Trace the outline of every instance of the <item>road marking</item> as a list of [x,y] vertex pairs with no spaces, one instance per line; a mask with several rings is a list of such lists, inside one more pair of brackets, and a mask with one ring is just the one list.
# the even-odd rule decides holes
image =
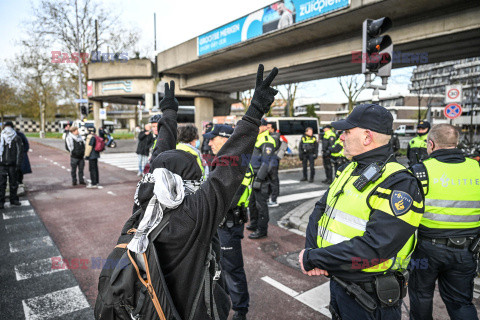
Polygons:
[[[277,171],[280,173],[291,172],[304,170],[303,169],[302,167],[298,168],[288,169],[284,169]],[[315,166],[315,169],[323,169],[323,166]]]
[[277,281],[267,276],[261,277],[261,279],[276,288],[300,302],[330,318],[331,318],[331,314],[327,308],[330,302],[330,296],[329,281],[321,285],[303,293],[299,293]]
[[280,183],[280,185],[287,185],[299,183],[301,182],[298,180],[281,180]]
[[53,242],[51,238],[49,236],[45,236],[43,237],[39,237],[14,241],[13,241],[9,243],[10,251],[12,253],[29,250],[42,248],[46,247],[53,246]]
[[299,295],[299,293],[275,280],[267,276],[265,276],[261,278],[261,279],[269,284],[283,292],[292,297],[295,297]]
[[319,190],[317,191],[313,191],[309,192],[292,194],[278,197],[277,202],[280,204],[296,201],[301,200],[316,198],[320,198],[326,191],[327,190]]
[[106,192],[111,195],[116,196],[116,194],[114,192],[110,191]]
[[3,219],[5,220],[9,220],[9,219],[26,217],[35,216],[35,211],[32,209],[29,210],[13,211],[5,213],[3,213]]
[[55,165],[60,165],[56,162],[52,163]]
[[71,169],[67,169],[68,172],[71,172]]
[[74,287],[54,292],[41,296],[29,299],[23,300],[22,301],[24,311],[26,320],[39,320],[48,319],[54,317],[58,317],[90,307],[84,295],[78,286]]
[[[20,206],[29,206],[30,204],[31,203],[27,200],[22,200],[20,201],[21,205]],[[6,203],[4,204],[5,208],[18,207],[20,207],[18,206],[13,206],[9,203]]]
[[30,232],[33,230],[40,228],[42,225],[40,221],[32,221],[32,222],[13,224],[9,225],[5,225],[5,230],[6,228],[7,233],[16,232]]
[[55,258],[55,261],[61,260],[63,258],[59,257],[55,257],[38,260],[26,263],[19,264],[14,267],[15,272],[17,281],[28,279],[45,275],[50,274],[61,271],[68,270],[63,268],[53,268],[53,259]]
[[65,166],[60,167],[63,169],[66,169]]

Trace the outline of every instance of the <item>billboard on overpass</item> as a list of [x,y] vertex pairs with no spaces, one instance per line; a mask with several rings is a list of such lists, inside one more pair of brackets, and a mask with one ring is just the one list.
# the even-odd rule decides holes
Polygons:
[[333,11],[349,7],[350,5],[350,0],[286,0],[276,2],[259,10],[216,29],[197,37],[197,52],[198,56],[204,55],[256,37],[277,30],[288,27],[294,24],[329,13]]

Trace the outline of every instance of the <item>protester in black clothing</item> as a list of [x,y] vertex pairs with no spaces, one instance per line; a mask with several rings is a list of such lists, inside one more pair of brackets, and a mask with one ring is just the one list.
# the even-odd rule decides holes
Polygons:
[[23,184],[23,180],[24,174],[28,174],[32,173],[31,165],[30,164],[28,155],[29,147],[29,143],[27,138],[24,133],[23,134],[20,130],[16,129],[16,132],[18,136],[22,139],[23,147],[23,160],[21,166],[18,170],[17,172],[18,184],[21,185]]
[[[272,167],[272,169],[270,173],[269,190],[270,201],[268,203],[268,207],[278,207],[277,199],[279,195],[279,179],[278,175],[279,165],[277,165]],[[280,136],[280,132],[277,132],[277,128],[276,123],[267,123],[267,129],[270,133],[270,135],[275,141],[274,155],[275,153],[276,155],[281,145]],[[277,156],[277,163],[279,164],[280,159]]]
[[147,162],[150,151],[151,146],[153,145],[154,139],[153,135],[151,131],[151,124],[146,124],[144,128],[138,135],[138,141],[136,153],[138,156],[138,160],[139,170],[137,175],[140,176],[143,174],[144,168]]
[[4,125],[4,128],[1,133],[0,146],[0,209],[4,209],[6,187],[8,178],[10,189],[10,205],[20,205],[19,199],[17,193],[18,186],[17,171],[20,168],[23,161],[23,157],[24,153],[22,139],[17,134],[11,121],[7,121]]
[[98,158],[100,158],[100,152],[95,150],[96,138],[101,139],[97,136],[95,136],[95,127],[89,127],[88,129],[89,133],[86,140],[85,155],[85,159],[89,161],[89,167],[91,182],[86,188],[98,188],[99,180],[98,162]]
[[78,170],[78,179],[80,184],[85,185],[84,176],[84,168],[85,162],[84,158],[85,150],[85,142],[79,132],[77,127],[74,126],[70,128],[70,133],[67,137],[66,140],[67,147],[70,153],[71,172],[72,182],[73,186],[77,185],[77,168]]
[[[169,197],[177,199],[173,208],[167,210],[171,212],[169,222],[154,242],[166,282],[176,308],[182,319],[200,320],[215,319],[227,319],[230,307],[222,282],[217,280],[214,264],[210,264],[210,269],[206,272],[205,261],[207,256],[211,254],[218,259],[220,255],[219,247],[215,247],[212,254],[212,240],[220,223],[224,219],[236,192],[243,180],[249,163],[236,162],[239,165],[228,165],[218,166],[200,186],[202,174],[194,155],[182,150],[176,150],[177,120],[178,102],[174,96],[174,84],[172,80],[169,87],[166,83],[165,96],[160,105],[163,115],[158,124],[158,136],[151,163],[151,176],[165,175],[172,184],[171,194],[162,194],[162,198]],[[275,67],[268,77],[263,81],[263,66],[259,65],[256,88],[251,104],[244,117],[238,123],[232,135],[217,154],[219,161],[231,161],[252,153],[258,133],[261,118],[269,110],[277,91],[269,86],[278,72]],[[147,174],[137,188],[136,207],[145,210],[152,199],[154,186],[146,181],[150,178]],[[205,283],[214,288],[206,294],[202,289]],[[159,184],[164,185],[163,181],[155,180],[155,188]]]
[[307,181],[307,170],[308,162],[310,165],[310,177],[309,182],[313,182],[315,173],[314,165],[314,161],[318,155],[318,143],[316,138],[313,134],[313,129],[309,127],[305,129],[305,133],[302,137],[299,144],[299,156],[302,161],[303,167],[303,178],[299,181]]

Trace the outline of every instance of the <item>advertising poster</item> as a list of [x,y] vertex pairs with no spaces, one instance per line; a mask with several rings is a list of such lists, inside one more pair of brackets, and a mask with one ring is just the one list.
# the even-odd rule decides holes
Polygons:
[[267,33],[282,29],[303,21],[320,16],[333,11],[349,7],[351,0],[283,0],[275,3],[209,32],[202,35],[197,38],[197,46],[198,56],[213,52]]

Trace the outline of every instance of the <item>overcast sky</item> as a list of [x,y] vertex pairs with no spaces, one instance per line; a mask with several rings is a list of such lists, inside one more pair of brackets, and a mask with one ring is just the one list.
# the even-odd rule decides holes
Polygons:
[[[180,0],[174,1],[156,0],[103,0],[103,4],[119,14],[121,19],[126,26],[138,29],[141,35],[139,46],[142,52],[149,52],[153,57],[153,12],[157,14],[157,51],[162,51],[188,40],[259,9],[274,2],[273,0],[248,0],[236,1],[214,0]],[[2,46],[0,52],[0,76],[6,73],[5,59],[12,59],[18,51],[16,44],[22,37],[22,22],[28,21],[32,11],[32,3],[39,3],[35,0],[0,0],[0,39],[2,39]],[[303,83],[296,97],[308,100],[312,99],[324,102],[344,102],[345,98],[336,79],[326,79]],[[387,92],[381,92],[380,97],[384,96],[408,93],[408,82],[413,68],[394,69]],[[372,90],[365,90],[359,99],[367,99],[371,97]]]

